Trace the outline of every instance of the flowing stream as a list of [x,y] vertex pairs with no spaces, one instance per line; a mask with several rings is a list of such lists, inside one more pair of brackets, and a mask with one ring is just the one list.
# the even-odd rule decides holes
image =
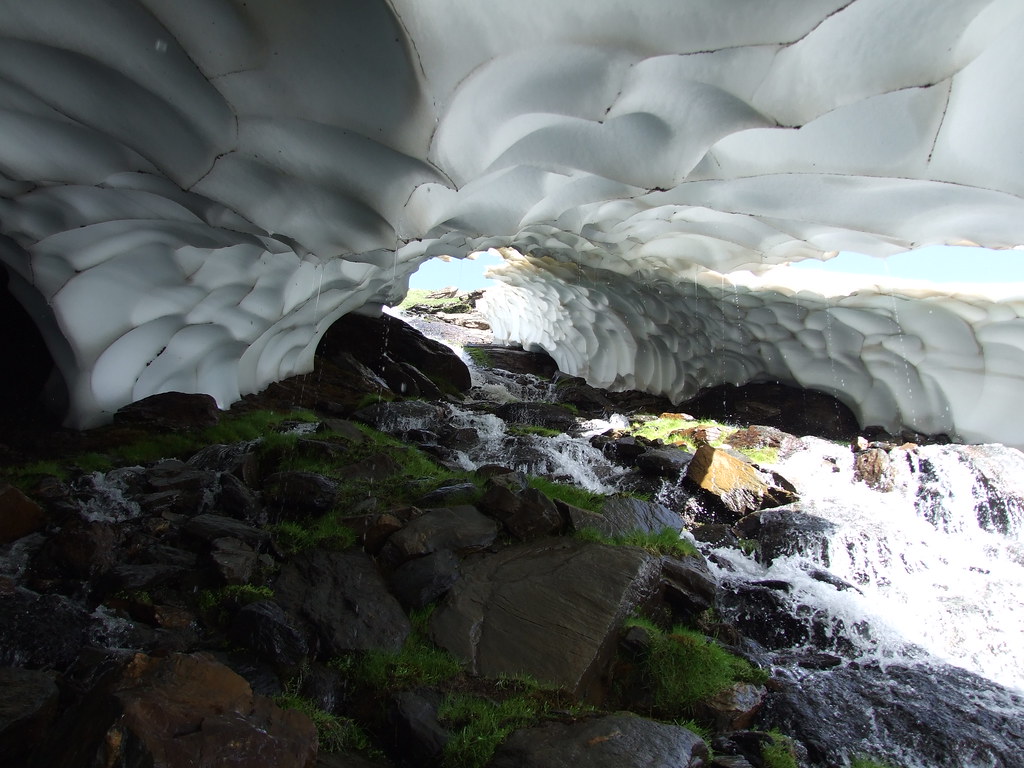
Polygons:
[[[1000,768],[1024,764],[1024,755],[1015,761],[1024,732],[1024,543],[1024,453],[1001,446],[910,446],[888,450],[885,490],[871,486],[856,474],[854,452],[847,446],[806,436],[798,449],[771,467],[796,486],[801,500],[787,511],[814,520],[820,532],[800,546],[801,536],[793,536],[782,554],[754,556],[735,548],[701,545],[725,592],[767,589],[779,603],[777,613],[761,615],[757,605],[750,611],[756,622],[786,624],[784,643],[760,645],[761,663],[771,665],[780,679],[792,681],[805,699],[793,709],[812,712],[806,720],[827,724],[817,730],[784,717],[775,722],[800,734],[817,765],[843,765],[854,754],[874,754],[905,768]],[[548,475],[604,494],[620,491],[629,474],[589,445],[588,435],[629,424],[621,414],[578,427],[577,437],[523,436],[497,417],[469,407],[451,409],[451,424],[476,431],[479,441],[459,453],[459,464],[468,470],[486,463],[510,464],[525,472]],[[555,399],[548,384],[532,377],[472,367],[476,399],[496,403]],[[658,498],[679,507],[676,484],[667,481]],[[720,611],[727,620],[741,619],[742,609],[725,599]],[[821,667],[806,660],[826,658]],[[830,754],[828,744],[843,745]]]

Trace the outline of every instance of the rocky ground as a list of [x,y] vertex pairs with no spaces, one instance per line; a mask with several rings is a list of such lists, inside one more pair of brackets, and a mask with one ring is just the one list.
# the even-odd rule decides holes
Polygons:
[[[634,475],[636,494],[605,497],[537,480],[498,463],[462,471],[452,457],[475,437],[451,424],[446,407],[471,389],[470,373],[456,355],[394,318],[349,317],[334,325],[320,347],[315,372],[274,386],[220,414],[206,396],[163,395],[127,407],[110,426],[82,434],[12,425],[0,447],[6,484],[0,485],[0,763],[12,766],[568,766],[711,766],[737,768],[831,764],[833,753],[767,726],[760,713],[779,710],[792,689],[759,667],[758,645],[717,615],[723,592],[698,550],[678,536],[696,504],[707,513],[696,535],[772,548],[791,529],[761,514],[795,499],[785,479],[760,470],[741,451],[786,448],[792,436],[767,426],[741,430],[716,449],[711,436],[688,433],[696,451],[607,430],[591,440]],[[563,376],[556,402],[487,406],[523,430],[573,431],[585,419],[616,411],[660,413],[668,404],[638,393],[605,393]],[[484,347],[502,365],[552,372],[544,356]],[[662,477],[680,477],[679,502],[665,507],[643,493]],[[830,405],[815,420],[823,433],[847,430],[846,416]]]

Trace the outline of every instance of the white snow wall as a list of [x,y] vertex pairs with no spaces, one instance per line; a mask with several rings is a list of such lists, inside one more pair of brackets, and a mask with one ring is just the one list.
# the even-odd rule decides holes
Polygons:
[[508,289],[490,308],[504,336],[548,349],[565,368],[605,385],[639,387],[683,398],[701,385],[770,377],[836,393],[868,423],[1019,444],[1023,417],[1012,398],[1024,372],[1023,304],[1014,297],[946,295],[900,286],[863,286],[845,299],[832,288],[780,288],[763,272],[776,264],[848,249],[883,255],[921,244],[970,242],[999,248],[1024,244],[1024,88],[1024,5],[1017,0],[650,0],[643,2],[384,0],[0,0],[0,259],[13,277],[12,288],[38,321],[69,389],[69,425],[97,425],[124,403],[166,389],[210,392],[222,406],[285,376],[309,370],[317,341],[331,322],[348,311],[373,312],[404,293],[407,277],[427,257],[509,245],[530,255],[502,268]]

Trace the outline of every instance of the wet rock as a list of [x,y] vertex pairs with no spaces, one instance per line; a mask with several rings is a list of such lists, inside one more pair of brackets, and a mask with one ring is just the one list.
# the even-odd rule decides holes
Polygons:
[[235,538],[259,550],[263,550],[269,542],[270,536],[268,532],[233,518],[210,514],[201,514],[189,519],[183,526],[184,532],[199,539],[209,542],[222,538]]
[[42,529],[46,525],[47,515],[41,507],[12,485],[0,486],[0,544],[11,542]]
[[265,600],[254,602],[242,607],[233,617],[229,633],[232,640],[253,651],[270,662],[289,666],[298,665],[306,655],[308,650],[304,637],[294,626],[284,610],[274,601]]
[[247,584],[252,581],[260,563],[259,555],[253,548],[237,538],[231,537],[224,537],[212,540],[210,556],[218,573],[226,584],[233,585]]
[[432,507],[447,506],[476,498],[480,491],[474,483],[467,482],[443,486],[431,491],[416,502],[419,507]]
[[374,371],[382,370],[391,361],[401,361],[415,368],[441,390],[465,392],[473,385],[467,366],[451,348],[427,337],[404,321],[386,314],[376,317],[348,314],[336,321],[325,334],[320,345],[320,353],[329,356],[341,351],[349,352],[358,360]]
[[561,532],[564,526],[563,518],[554,502],[538,490],[531,488],[516,489],[501,480],[510,476],[501,476],[487,481],[484,495],[480,502],[481,509],[501,522],[512,535],[523,541]]
[[828,567],[829,563],[829,539],[837,526],[833,523],[822,518],[803,512],[798,504],[760,511],[757,535],[760,545],[760,555],[765,563],[769,564],[779,557],[790,555],[803,555]]
[[724,451],[705,444],[698,447],[687,469],[687,477],[705,491],[718,499],[724,507],[738,517],[754,510],[780,506],[794,501],[796,497],[792,490],[766,482],[766,477],[751,465]]
[[54,594],[42,595],[20,587],[0,591],[0,666],[11,666],[64,669],[72,663],[86,641],[91,618],[84,609],[62,596]]
[[306,715],[277,707],[270,699],[255,695],[247,682],[227,667],[204,655],[173,654],[160,659],[138,654],[118,672],[103,679],[87,696],[61,736],[48,745],[45,764],[57,768],[69,768],[86,765],[130,765],[191,766],[195,768],[235,765],[251,768],[311,768],[317,755],[317,730]]
[[855,479],[866,484],[873,489],[884,492],[891,492],[895,486],[895,477],[888,452],[877,448],[869,448],[855,454],[854,461],[854,475]]
[[763,704],[768,690],[763,686],[740,682],[732,685],[701,703],[700,708],[703,720],[713,722],[717,730],[735,730],[749,728]]
[[462,660],[471,674],[494,678],[506,674],[523,674],[562,687],[586,699],[600,699],[602,678],[614,654],[615,642],[621,623],[656,592],[661,566],[661,559],[635,548],[606,546],[569,539],[548,539],[513,547],[463,566],[463,575],[434,614],[431,624],[432,639]]
[[395,402],[380,402],[360,410],[354,416],[359,420],[381,431],[393,434],[401,433],[410,429],[426,429],[440,433],[448,417],[448,410],[445,406],[423,401],[407,400]]
[[976,765],[1017,766],[1024,751],[1024,723],[1019,716],[1024,700],[1020,695],[962,669],[936,663],[915,665],[886,664],[884,669],[873,665],[845,665],[801,675],[800,681],[786,684],[781,691],[768,695],[762,715],[763,727],[775,727],[801,741],[808,749],[808,765],[817,768],[846,764],[851,757],[868,753],[887,763],[902,764],[906,755],[914,755],[915,762],[935,768],[959,768]]
[[215,399],[208,394],[189,394],[178,392],[167,392],[149,396],[125,406],[115,413],[113,419],[115,424],[143,427],[152,430],[178,431],[203,429],[217,424],[219,420],[219,412]]
[[563,432],[568,432],[576,426],[576,415],[569,410],[561,406],[548,403],[532,401],[505,403],[494,410],[494,414],[508,423],[542,427]]
[[719,583],[700,554],[683,558],[667,557],[663,558],[661,577],[663,592],[663,599],[678,612],[695,616],[715,605]]
[[186,570],[180,566],[157,564],[123,564],[112,568],[103,580],[108,592],[149,590],[165,585],[177,582],[185,574]]
[[697,541],[703,542],[711,545],[714,547],[727,547],[738,548],[740,544],[739,539],[731,526],[720,523],[706,523],[690,529],[692,534]]
[[644,474],[671,479],[677,479],[693,459],[693,454],[678,448],[667,447],[663,448],[650,448],[636,458],[635,465]]
[[86,521],[79,518],[72,518],[65,523],[60,530],[46,542],[34,566],[36,576],[88,580],[105,573],[117,562],[121,534],[112,523]]
[[619,535],[637,531],[648,533],[659,533],[667,528],[679,532],[682,528],[682,520],[678,513],[659,503],[647,501],[630,496],[612,496],[605,500],[601,508],[601,514],[610,535]]
[[300,554],[284,565],[274,587],[275,599],[286,612],[302,621],[308,628],[312,639],[311,650],[316,649],[320,657],[327,658],[347,651],[377,649],[395,651],[400,649],[411,628],[407,617],[397,601],[389,592],[373,560],[362,552],[351,550],[340,552],[312,550]]
[[556,387],[555,392],[558,402],[571,404],[586,412],[594,411],[603,412],[612,410],[614,406],[601,390],[591,386],[582,378],[559,375],[556,378]]
[[379,553],[390,536],[403,527],[404,522],[393,514],[372,515],[363,527],[360,537],[365,550],[373,554]]
[[737,430],[724,439],[724,444],[734,449],[753,450],[768,448],[778,449],[780,458],[785,458],[804,448],[803,443],[800,438],[776,428],[759,425],[752,425],[744,429]]
[[338,497],[340,489],[337,481],[316,473],[301,471],[286,471],[275,473],[267,477],[263,486],[263,499],[270,511],[285,520],[296,520],[321,515],[332,509]]
[[705,389],[696,397],[678,406],[700,418],[711,418],[721,422],[763,425],[774,427],[800,435],[813,435],[827,439],[845,440],[859,431],[859,423],[850,408],[827,394],[776,383],[755,383],[737,386],[721,385]]
[[0,700],[0,765],[18,765],[43,741],[57,712],[59,691],[51,673],[33,670],[13,668],[0,668],[0,689],[4,693]]
[[547,379],[552,378],[557,371],[557,363],[547,354],[543,352],[529,352],[524,350],[489,344],[468,344],[467,348],[480,350],[486,358],[488,367],[496,368],[514,373],[528,374]]
[[382,551],[382,555],[387,562],[398,564],[410,559],[441,550],[448,550],[463,554],[483,549],[491,545],[498,534],[495,521],[482,515],[474,506],[461,505],[454,507],[445,507],[425,511],[389,537]]
[[605,456],[612,460],[631,467],[638,457],[647,451],[648,447],[631,436],[612,438],[597,436],[591,440],[591,444],[600,449]]
[[626,714],[612,714],[571,723],[550,723],[514,732],[496,752],[489,768],[640,768],[683,768],[702,765],[708,753],[706,745],[701,738],[688,729]]
[[219,476],[220,488],[214,508],[215,513],[222,513],[234,518],[252,523],[263,523],[267,521],[262,506],[255,493],[236,476],[225,472]]
[[460,562],[458,557],[448,550],[442,550],[407,562],[395,570],[391,580],[393,593],[406,606],[413,609],[420,609],[440,598],[457,582],[461,575]]
[[438,708],[440,704],[440,696],[431,692],[403,691],[393,695],[387,718],[395,731],[395,743],[399,750],[400,759],[409,765],[425,766],[436,765],[440,763],[444,747],[450,737],[438,720]]

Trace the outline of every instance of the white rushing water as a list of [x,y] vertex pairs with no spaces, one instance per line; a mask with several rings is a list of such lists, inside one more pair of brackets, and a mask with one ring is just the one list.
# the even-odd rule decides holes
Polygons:
[[[750,580],[781,579],[794,585],[788,599],[808,610],[826,612],[848,628],[870,626],[870,633],[846,632],[862,654],[885,660],[903,660],[916,655],[914,647],[1009,687],[1024,691],[1024,519],[1018,499],[994,510],[985,493],[985,482],[972,466],[969,446],[934,446],[892,451],[896,488],[888,493],[872,489],[854,477],[853,455],[847,447],[805,437],[806,447],[775,467],[799,488],[801,510],[834,523],[822,562],[800,555],[780,556],[767,569],[733,551],[718,551],[737,575]],[[858,588],[840,591],[807,575],[816,564]],[[1004,468],[1008,474],[1024,466],[1024,455],[1006,448],[997,460],[1021,465]]]

